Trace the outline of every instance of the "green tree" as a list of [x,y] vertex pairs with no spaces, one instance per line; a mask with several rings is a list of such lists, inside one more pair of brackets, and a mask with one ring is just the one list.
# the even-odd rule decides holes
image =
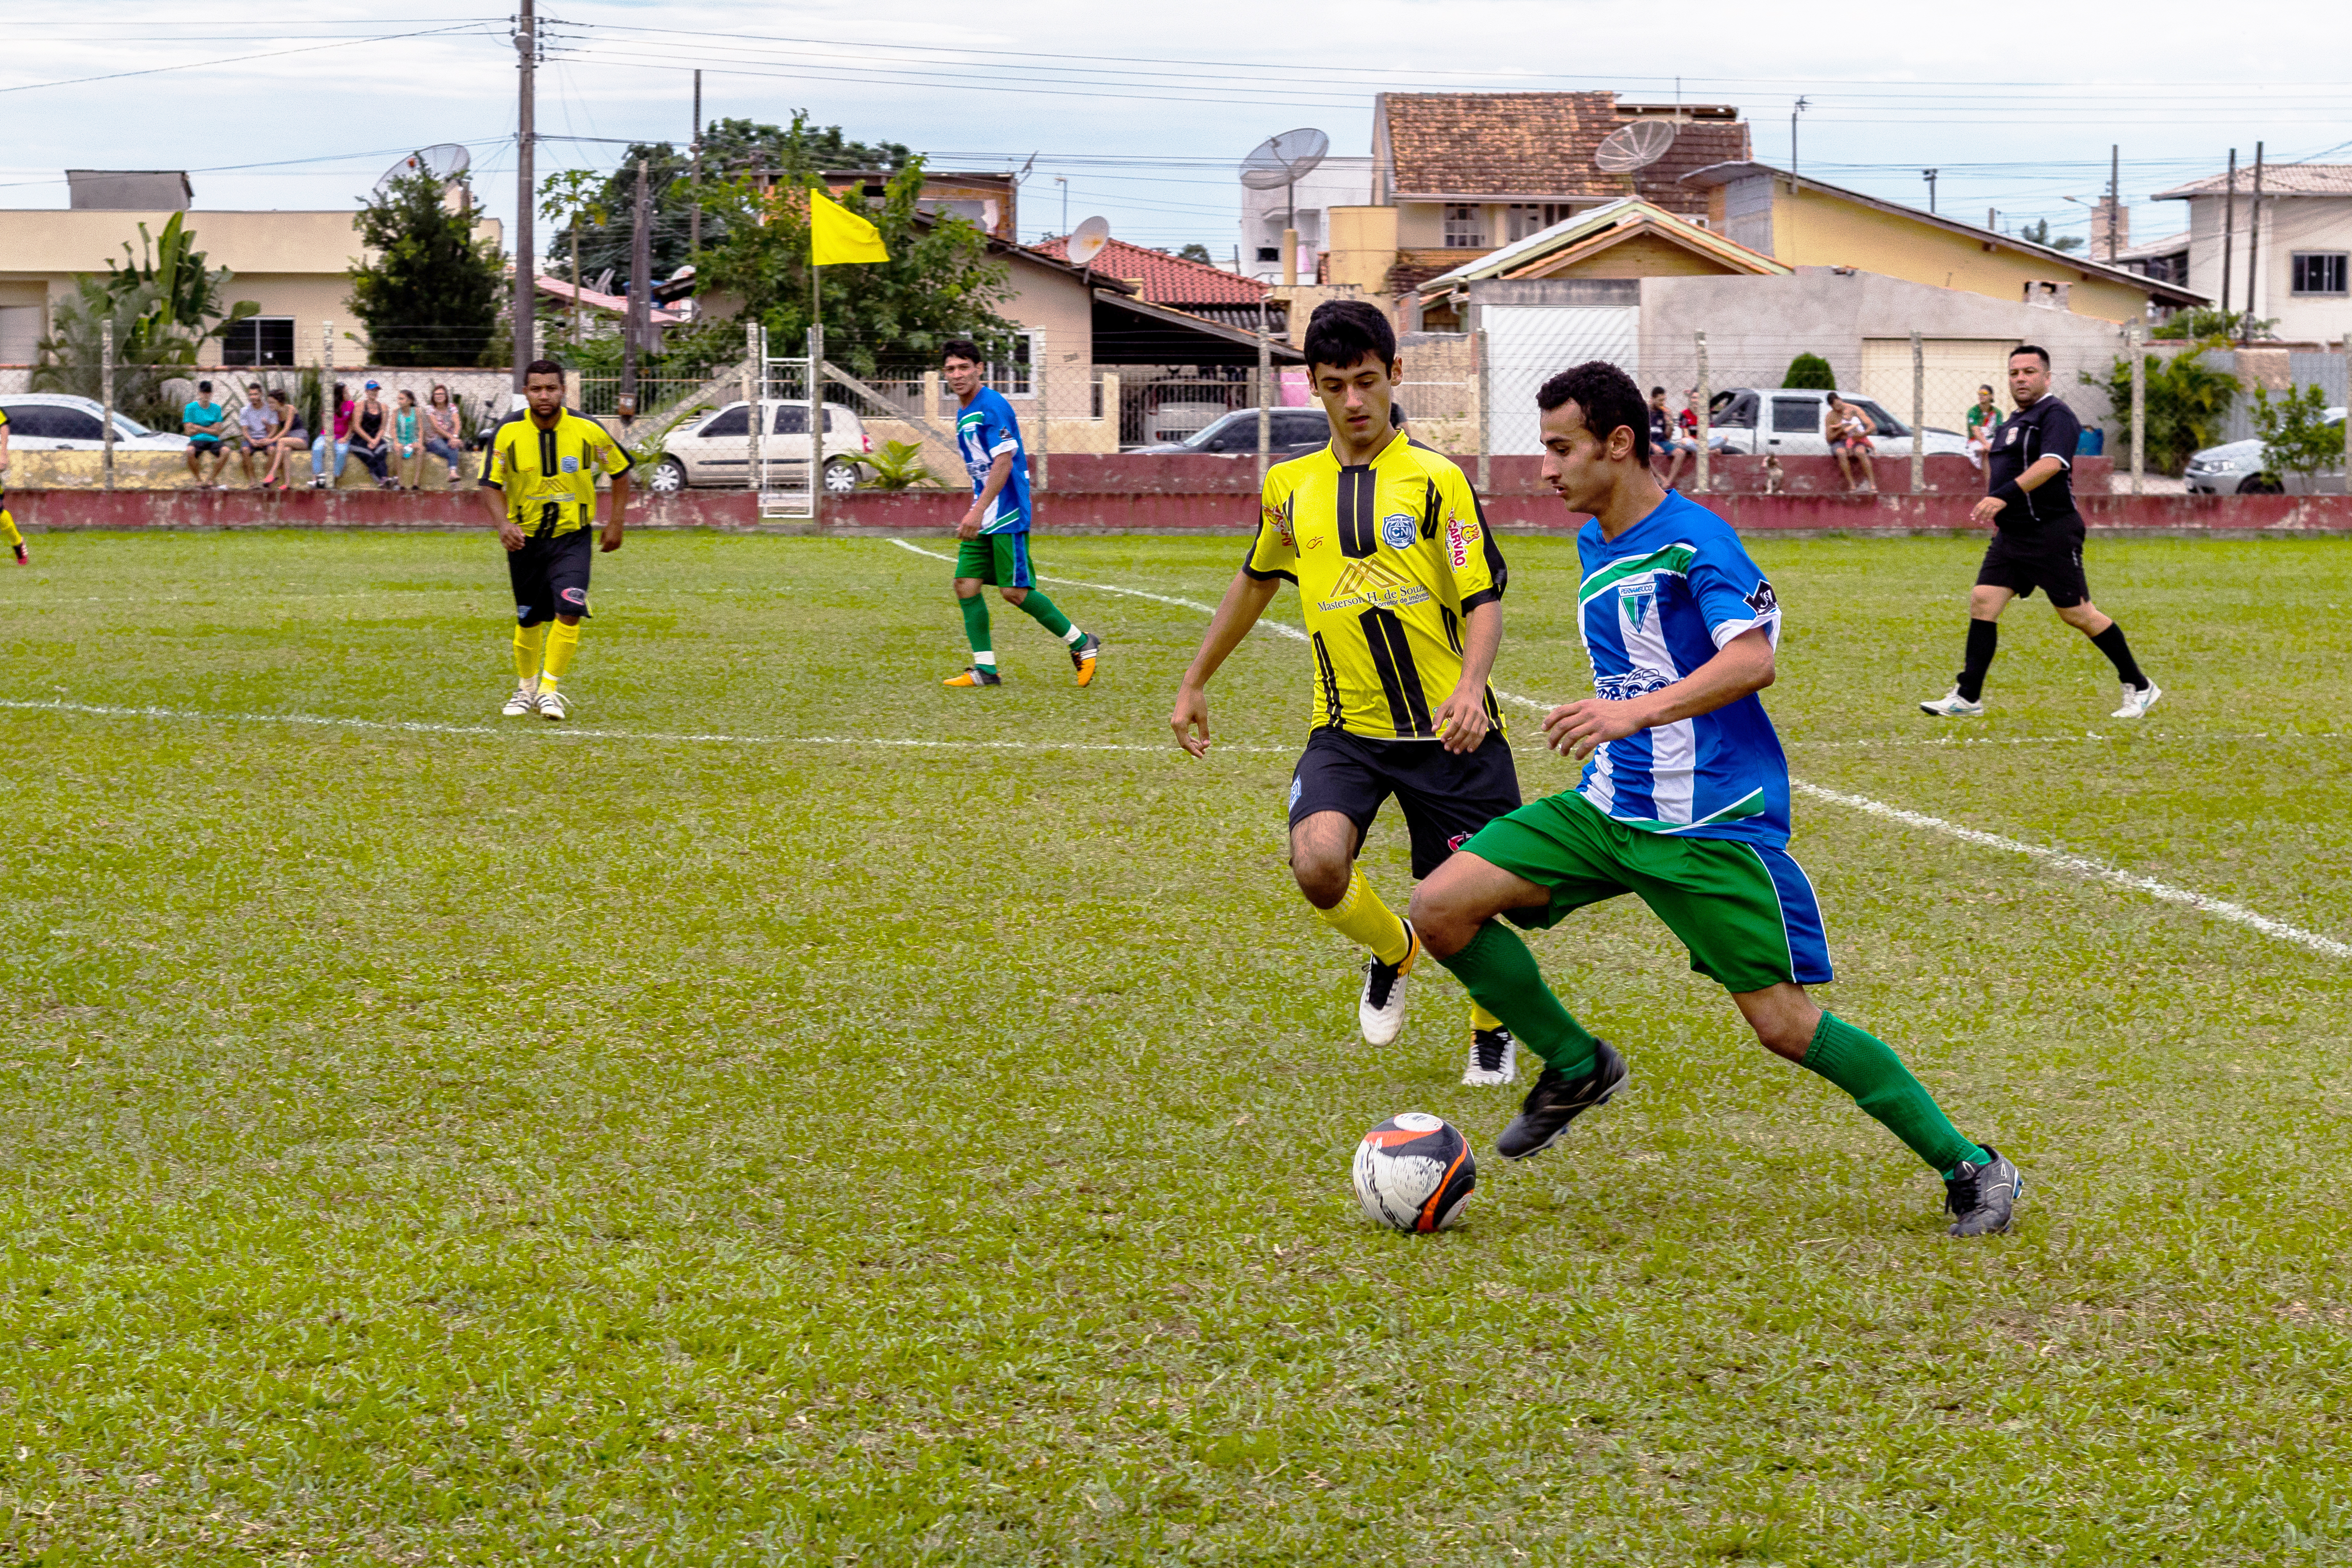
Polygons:
[[[689,260],[690,152],[666,142],[631,144],[610,174],[591,174],[562,192],[563,206],[547,215],[560,225],[546,248],[560,275],[569,277],[572,229],[579,227],[581,279],[591,283],[610,269],[615,277],[613,292],[622,292],[629,270],[637,164],[642,159],[648,166],[649,247],[653,279],[667,279]],[[702,171],[706,186],[756,179],[761,171],[791,168],[824,171],[899,171],[915,156],[909,148],[892,141],[868,143],[845,137],[839,126],[811,127],[803,110],[787,128],[742,119],[711,120],[703,139]],[[706,250],[720,242],[735,214],[706,204],[700,235]],[[543,197],[557,190],[555,179],[541,183]]]
[[1826,359],[1810,352],[1803,352],[1795,357],[1789,367],[1782,384],[1784,388],[1829,391],[1835,390],[1837,384],[1832,367]]
[[2197,307],[2175,312],[2158,326],[2153,335],[2167,340],[2235,341],[2243,339],[2271,338],[2277,319],[2250,318],[2244,313],[2211,307]]
[[[821,285],[828,357],[862,375],[872,373],[884,354],[929,355],[950,338],[964,335],[1001,343],[1018,329],[996,309],[1011,294],[1008,267],[990,257],[986,235],[964,219],[919,214],[923,161],[911,156],[891,177],[878,204],[854,190],[840,198],[843,205],[877,225],[891,260],[824,268]],[[705,251],[698,277],[698,297],[705,302],[730,296],[740,301],[743,314],[764,323],[779,353],[801,343],[810,324],[812,272],[805,194],[824,168],[806,142],[788,145],[772,189],[746,178],[709,186],[711,206],[725,216],[725,240]],[[714,345],[740,354],[741,325],[714,323],[673,342],[675,353],[708,357]]]
[[2346,452],[2342,427],[2326,421],[2326,401],[2321,387],[2308,385],[2273,400],[2266,388],[2256,386],[2252,422],[2264,447],[2264,478],[2274,485],[2286,474],[2305,478],[2343,461]]
[[2045,218],[2021,227],[2019,231],[2020,237],[2029,242],[2063,252],[2071,252],[2084,247],[2085,241],[2081,235],[2062,235],[2053,238],[2051,235],[2049,220]]
[[474,219],[469,188],[459,183],[460,201],[450,203],[444,182],[427,173],[395,180],[362,207],[358,225],[363,242],[378,255],[373,264],[353,262],[349,304],[368,331],[371,356],[380,364],[403,366],[465,366],[481,363],[497,333],[506,285],[502,258],[495,243],[473,238]]
[[116,406],[134,418],[169,429],[178,427],[178,409],[163,392],[165,382],[194,369],[205,347],[260,308],[255,301],[240,300],[224,309],[221,296],[235,276],[228,268],[210,268],[182,214],[173,214],[157,237],[140,225],[142,254],[133,257],[126,241],[124,266],[109,263],[108,274],[77,276],[74,292],[58,306],[50,333],[38,343],[32,389],[99,398],[104,386],[100,370],[107,323],[111,322]]
[[[2193,452],[2214,444],[2241,388],[2233,374],[2202,362],[2207,349],[2227,349],[2223,340],[2210,338],[2198,347],[2168,359],[2147,354],[2144,366],[2147,464],[2164,473],[2179,474]],[[2103,386],[2123,425],[2118,457],[2129,459],[2130,360],[2118,356],[2104,382],[2084,373],[2085,383]]]
[[1214,266],[1213,258],[1206,245],[1195,242],[1184,245],[1175,254],[1181,258]]

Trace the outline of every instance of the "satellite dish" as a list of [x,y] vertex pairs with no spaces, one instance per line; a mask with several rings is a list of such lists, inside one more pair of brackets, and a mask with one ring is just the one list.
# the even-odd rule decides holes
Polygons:
[[1109,225],[1102,216],[1092,216],[1084,220],[1070,235],[1066,246],[1066,259],[1072,265],[1087,267],[1108,247],[1110,237]]
[[1273,189],[1290,184],[1318,165],[1328,152],[1329,141],[1327,133],[1310,127],[1286,131],[1265,140],[1245,157],[1240,167],[1240,183],[1252,189]]
[[446,186],[466,172],[470,165],[470,154],[463,144],[441,143],[425,148],[396,162],[375,183],[373,193],[381,196],[395,181],[424,175],[436,179]]
[[1612,132],[1597,148],[1593,162],[1602,171],[1616,173],[1631,172],[1662,159],[1675,139],[1677,128],[1675,122],[1659,120],[1636,120]]

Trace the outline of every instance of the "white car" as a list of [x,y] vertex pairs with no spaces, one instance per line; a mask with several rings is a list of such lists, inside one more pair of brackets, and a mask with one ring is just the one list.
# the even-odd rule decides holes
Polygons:
[[[646,482],[655,493],[672,494],[689,486],[747,487],[750,426],[748,405],[739,399],[709,413],[691,416],[673,428],[663,440],[663,455],[653,465]],[[804,400],[764,400],[761,455],[773,483],[779,465],[784,476],[804,481],[810,457],[809,402]],[[824,484],[829,493],[855,490],[873,446],[857,413],[845,404],[825,403]]]
[[[1819,390],[1738,388],[1715,393],[1710,400],[1709,434],[1723,437],[1717,449],[1741,455],[1830,455],[1824,429],[1827,392]],[[1871,438],[1878,457],[1908,457],[1912,429],[1869,397],[1846,397],[1846,401],[1868,413],[1877,426]],[[1933,426],[1922,426],[1922,455],[1968,455],[1965,435]]]
[[[104,445],[103,405],[96,400],[69,394],[16,393],[0,396],[0,413],[5,413],[12,451],[100,451]],[[186,435],[153,431],[117,411],[114,416],[117,450],[183,450],[189,444]],[[234,410],[225,412],[224,431],[234,428]]]
[[[2190,494],[2252,494],[2278,493],[2288,488],[2313,493],[2340,493],[2344,483],[2340,475],[2314,475],[2308,483],[2299,478],[2265,473],[2268,457],[2264,443],[2256,437],[2197,451],[2189,461],[2184,473],[2185,488]],[[2323,418],[2327,425],[2340,428],[2347,414],[2345,407],[2327,408]]]

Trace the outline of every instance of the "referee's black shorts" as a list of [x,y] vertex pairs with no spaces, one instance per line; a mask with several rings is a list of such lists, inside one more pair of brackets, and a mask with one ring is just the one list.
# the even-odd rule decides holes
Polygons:
[[2001,586],[2023,599],[2039,590],[2046,593],[2053,609],[2070,609],[2087,601],[2090,596],[2083,563],[2084,527],[2078,518],[2071,526],[2054,525],[2038,535],[2022,536],[1999,530],[1987,549],[1976,582],[1979,586]]
[[1490,732],[1477,748],[1466,753],[1450,752],[1437,740],[1381,740],[1327,727],[1315,729],[1295,769],[1289,798],[1288,821],[1291,826],[1318,812],[1338,811],[1356,826],[1358,850],[1386,799],[1397,797],[1409,829],[1412,877],[1428,877],[1468,837],[1496,818],[1517,809],[1522,802],[1510,746],[1499,733]]
[[588,599],[594,528],[583,527],[563,534],[528,538],[521,549],[507,553],[519,626],[530,627],[562,615],[588,618]]

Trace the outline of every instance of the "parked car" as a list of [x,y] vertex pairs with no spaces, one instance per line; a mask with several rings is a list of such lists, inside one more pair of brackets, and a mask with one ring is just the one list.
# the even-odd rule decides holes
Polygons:
[[[1233,455],[1255,455],[1258,449],[1258,410],[1254,407],[1230,412],[1181,442],[1153,444],[1136,449],[1145,453],[1208,453]],[[1330,437],[1328,418],[1320,409],[1286,407],[1270,410],[1269,451],[1272,455],[1285,459],[1318,450],[1328,444]]]
[[[647,483],[656,493],[673,493],[691,486],[746,487],[749,457],[750,406],[740,400],[681,422],[664,437],[664,455],[652,467]],[[856,487],[874,446],[855,408],[829,402],[825,405],[824,485],[828,493],[846,492]],[[801,479],[810,460],[809,402],[804,400],[763,400],[762,462],[783,465],[787,475]]]
[[[1736,388],[1715,393],[1710,400],[1709,434],[1724,437],[1717,449],[1743,455],[1828,455],[1831,448],[1823,433],[1827,393],[1820,390]],[[1872,438],[1879,456],[1908,456],[1911,427],[1870,398],[1839,394],[1868,413],[1877,427]],[[1965,435],[1934,426],[1922,426],[1922,454],[1967,455]]]
[[[96,400],[67,394],[18,393],[0,396],[0,413],[5,413],[12,450],[99,451],[104,447],[103,405]],[[117,450],[182,450],[189,444],[184,434],[153,431],[117,411],[114,416]]]
[[[2188,493],[2210,495],[2278,493],[2287,487],[2286,476],[2268,474],[2266,447],[2259,438],[2251,438],[2197,451],[2189,461],[2183,476]],[[2340,475],[2315,475],[2309,486],[2311,493],[2340,493],[2345,480]],[[2347,413],[2343,406],[2327,409],[2324,416],[2327,425],[2340,427]],[[2299,491],[2306,486],[2298,479],[2294,486]]]

